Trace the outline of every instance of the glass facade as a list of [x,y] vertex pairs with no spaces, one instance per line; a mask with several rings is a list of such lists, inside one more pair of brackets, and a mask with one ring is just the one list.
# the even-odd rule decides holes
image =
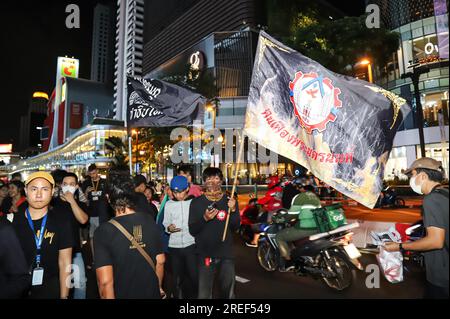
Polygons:
[[438,117],[442,113],[445,125],[448,125],[449,109],[448,89],[449,85],[449,74],[448,59],[442,59],[439,54],[439,47],[436,26],[437,21],[433,15],[398,27],[392,31],[400,33],[401,39],[399,48],[384,67],[378,67],[374,70],[376,82],[375,83],[405,98],[414,109],[405,120],[399,130],[404,130],[417,128],[416,113],[416,103],[414,97],[414,87],[409,78],[401,79],[402,75],[412,71],[411,64],[425,65],[430,68],[429,72],[421,75],[419,83],[419,90],[421,93],[421,102],[423,110],[424,122],[424,127],[439,126]]
[[77,168],[84,168],[91,163],[106,163],[111,162],[115,154],[111,151],[107,149],[105,141],[111,137],[118,137],[124,139],[127,135],[125,128],[103,125],[93,125],[82,130],[76,135],[72,137],[70,141],[52,150],[31,158],[21,161],[12,167],[12,173],[16,171],[33,171],[42,170],[49,171],[58,168],[70,168],[74,170]]

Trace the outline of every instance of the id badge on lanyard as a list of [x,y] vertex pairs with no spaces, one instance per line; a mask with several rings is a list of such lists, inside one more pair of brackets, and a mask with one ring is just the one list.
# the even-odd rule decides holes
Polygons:
[[45,215],[40,230],[39,237],[37,236],[35,231],[33,222],[27,207],[26,213],[29,225],[33,233],[35,239],[36,249],[36,268],[33,269],[32,278],[32,285],[35,286],[42,285],[43,281],[44,269],[40,267],[41,257],[41,248],[45,230],[48,214]]

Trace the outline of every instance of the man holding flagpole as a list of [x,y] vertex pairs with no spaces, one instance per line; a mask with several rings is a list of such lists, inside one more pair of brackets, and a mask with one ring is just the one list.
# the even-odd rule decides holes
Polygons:
[[[201,196],[193,199],[191,203],[189,214],[189,230],[191,234],[195,239],[198,259],[199,277],[199,299],[211,299],[215,277],[217,276],[220,293],[219,298],[230,299],[235,299],[234,287],[235,285],[235,271],[234,256],[232,250],[233,241],[232,232],[238,229],[240,224],[240,217],[238,208],[238,204],[235,198],[228,198],[226,194],[222,191],[223,175],[220,169],[212,167],[207,167],[203,173],[203,180],[205,184],[205,193]],[[228,235],[223,241],[223,233],[229,212],[230,212],[228,228],[227,229]]]

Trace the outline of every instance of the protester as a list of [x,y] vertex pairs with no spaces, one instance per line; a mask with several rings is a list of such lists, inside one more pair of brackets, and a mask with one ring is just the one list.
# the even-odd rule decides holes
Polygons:
[[76,267],[74,271],[74,290],[73,299],[86,299],[86,284],[85,265],[81,251],[81,244],[80,233],[81,225],[84,225],[88,223],[89,218],[86,212],[88,207],[78,199],[80,193],[77,174],[66,172],[66,174],[62,181],[60,195],[52,200],[52,206],[65,215],[60,216],[67,219],[70,223],[72,228],[72,236],[74,244],[72,252],[72,264]]
[[[237,201],[233,198],[228,199],[221,188],[223,177],[221,170],[217,168],[209,167],[204,170],[203,175],[206,190],[202,196],[193,199],[191,203],[189,217],[189,230],[191,234],[195,239],[198,259],[199,275],[199,298],[204,299],[213,297],[213,286],[215,277],[217,277],[219,284],[220,298],[234,298],[235,274],[234,256],[232,251],[233,239],[233,232],[239,228],[240,222],[240,218]],[[229,211],[231,212],[225,241],[222,241],[227,216]]]
[[[127,299],[159,299],[164,293],[161,286],[164,275],[164,264],[165,260],[161,240],[161,233],[154,221],[144,214],[136,211],[136,199],[132,180],[126,171],[112,170],[109,175],[107,190],[108,197],[116,216],[110,222],[102,224],[96,231],[94,235],[94,259],[100,296],[104,299],[122,298]],[[120,229],[122,226],[127,233],[126,237]]]
[[73,239],[71,235],[72,230],[68,221],[60,216],[65,213],[49,206],[53,195],[55,182],[52,176],[45,172],[37,172],[29,175],[25,183],[26,187],[27,203],[24,209],[21,206],[13,221],[13,224],[22,247],[28,267],[32,275],[32,284],[28,297],[35,299],[46,299],[69,298],[69,279],[71,267]]
[[9,195],[11,199],[11,205],[7,213],[17,213],[19,209],[19,207],[23,207],[26,205],[25,186],[22,181],[14,180],[9,184]]
[[67,173],[67,171],[62,169],[56,169],[50,172],[55,182],[54,190],[54,194],[53,197],[59,197],[59,196],[61,193],[61,187],[63,180],[63,179]]
[[92,252],[93,250],[93,238],[95,230],[99,227],[100,224],[109,220],[109,209],[105,193],[106,181],[100,177],[98,170],[95,164],[91,164],[88,168],[88,172],[89,176],[82,185],[82,190],[85,194],[88,199],[88,206],[87,210],[89,217],[89,235]]
[[12,202],[11,204],[11,199],[9,196],[9,188],[7,184],[3,184],[3,182],[0,186],[0,217],[8,213],[10,206],[11,208]]
[[198,294],[198,279],[197,258],[195,252],[195,240],[189,232],[189,211],[191,200],[187,200],[189,191],[189,186],[188,179],[183,176],[175,176],[172,180],[170,185],[174,198],[166,203],[165,208],[164,222],[163,223],[166,230],[170,235],[169,244],[169,257],[171,265],[174,287],[173,289],[175,297],[178,299],[186,298],[191,299],[196,298]]
[[15,172],[17,173],[13,173],[11,177],[11,181],[22,181],[22,177],[20,172]]
[[449,297],[449,192],[448,188],[443,188],[441,184],[444,179],[445,173],[441,162],[433,159],[424,157],[416,160],[412,163],[411,167],[404,172],[410,179],[410,186],[414,192],[424,195],[423,202],[423,222],[426,229],[426,234],[423,238],[413,242],[395,243],[390,243],[386,244],[386,251],[420,251],[424,252],[425,260],[427,284],[424,298],[440,299]]
[[28,291],[30,284],[30,277],[28,268],[22,248],[12,225],[5,219],[0,219],[0,299],[15,299],[24,297],[24,294]]
[[155,193],[154,189],[151,186],[147,185],[146,190],[145,188],[144,194],[146,197],[148,202],[154,204],[158,211],[159,209],[160,203],[156,200]]
[[192,169],[191,167],[187,165],[182,165],[178,170],[178,175],[180,175],[186,177],[189,183],[189,191],[188,196],[198,197],[202,195],[202,189],[199,185],[195,185],[192,181]]
[[135,193],[137,201],[136,204],[136,208],[138,212],[142,212],[148,214],[152,217],[153,220],[157,220],[156,219],[158,213],[158,210],[154,204],[148,201],[146,196],[144,194],[146,187],[146,181],[147,183],[145,176],[141,175],[136,175],[133,179]]

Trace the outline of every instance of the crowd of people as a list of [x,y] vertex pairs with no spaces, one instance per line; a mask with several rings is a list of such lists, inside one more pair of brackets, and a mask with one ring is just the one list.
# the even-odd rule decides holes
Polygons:
[[[131,176],[127,169],[111,168],[106,179],[102,178],[97,167],[93,164],[88,167],[88,176],[81,182],[76,174],[59,169],[50,173],[41,171],[30,174],[23,182],[20,175],[15,174],[9,183],[0,185],[0,298],[63,299],[87,299],[87,271],[95,274],[93,282],[88,283],[96,286],[99,298],[148,299],[173,298],[235,298],[235,266],[232,235],[240,226],[240,215],[236,196],[223,191],[224,176],[219,168],[207,167],[202,174],[203,186],[193,184],[190,166],[182,166],[167,186],[149,181],[142,175]],[[427,278],[427,298],[448,297],[449,256],[448,251],[448,189],[441,186],[445,175],[440,162],[427,158],[416,160],[405,174],[409,177],[412,190],[424,196],[423,215],[426,232],[425,237],[412,243],[386,244],[387,251],[409,250],[424,252]],[[283,191],[280,200],[282,207],[296,211],[299,206],[313,208],[320,207],[318,183],[314,177],[302,176],[289,181],[275,178],[269,184],[269,192]],[[312,225],[310,215],[300,209],[295,227],[287,228],[276,235],[285,271],[292,267],[289,242],[317,232],[316,226]],[[248,247],[258,247],[258,237],[256,233]]]
[[[99,298],[149,299],[172,298],[212,298],[215,278],[219,283],[219,298],[234,298],[234,265],[231,233],[240,226],[237,200],[222,192],[223,174],[218,168],[206,168],[202,175],[204,187],[193,184],[190,166],[179,167],[178,173],[167,186],[149,181],[142,175],[131,176],[126,169],[111,168],[106,179],[102,178],[98,168],[93,164],[88,167],[86,178],[81,182],[75,173],[59,170],[48,173],[43,171],[32,173],[22,182],[20,174],[15,174],[9,183],[0,185],[0,298],[61,299],[87,299],[87,272],[95,272],[95,281],[88,284],[97,285]],[[226,240],[222,239],[228,212],[231,212]]]

